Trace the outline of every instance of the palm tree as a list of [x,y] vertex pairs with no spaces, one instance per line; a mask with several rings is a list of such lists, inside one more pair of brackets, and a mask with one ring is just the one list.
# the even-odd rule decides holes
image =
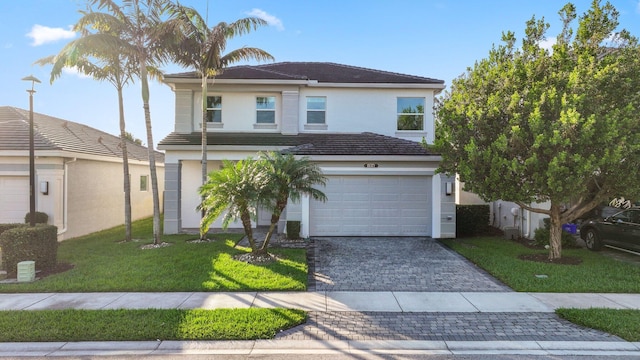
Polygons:
[[91,33],[82,28],[75,27],[73,31],[83,31],[82,37],[67,44],[58,54],[40,59],[35,62],[42,66],[49,64],[53,65],[50,78],[50,84],[60,77],[64,68],[74,68],[98,81],[108,81],[116,88],[118,97],[120,135],[123,163],[123,177],[125,216],[125,241],[132,241],[131,226],[132,221],[131,204],[131,192],[127,145],[130,135],[126,130],[123,97],[123,87],[129,83],[136,72],[136,69],[132,62],[120,53],[111,51],[100,46],[102,35],[113,36],[119,34],[124,23],[112,22],[109,28],[98,27],[98,33]]
[[150,96],[148,79],[149,75],[149,66],[157,66],[169,60],[169,43],[175,39],[176,25],[168,12],[170,4],[168,0],[122,0],[122,7],[113,0],[90,0],[91,7],[97,4],[98,10],[103,10],[107,12],[89,12],[84,15],[77,24],[78,28],[90,29],[103,27],[108,29],[119,28],[119,33],[107,32],[95,45],[98,52],[111,52],[120,54],[137,68],[136,74],[141,82],[141,91],[147,136],[148,153],[153,199],[153,244],[159,244],[161,236],[160,231],[160,210],[158,184],[149,100]]
[[315,200],[326,201],[327,197],[323,192],[313,187],[319,185],[325,186],[327,179],[322,173],[318,165],[311,162],[309,158],[303,157],[298,159],[292,154],[282,154],[274,151],[260,153],[259,158],[266,162],[267,176],[267,186],[269,187],[262,192],[261,204],[267,205],[272,211],[271,223],[260,251],[262,253],[266,253],[272,235],[283,211],[286,207],[290,198],[293,201],[298,201],[303,194],[309,195]]
[[207,182],[199,188],[199,192],[203,199],[198,209],[203,211],[204,215],[201,221],[201,233],[206,233],[209,229],[211,224],[224,213],[223,228],[227,228],[231,221],[240,219],[253,253],[257,252],[256,242],[253,236],[251,220],[256,218],[257,207],[262,192],[266,187],[268,179],[264,170],[264,162],[256,161],[251,158],[234,163],[224,159],[222,169],[210,173]]
[[[240,19],[232,23],[221,22],[209,29],[206,22],[195,9],[179,5],[172,6],[172,11],[181,21],[180,39],[172,44],[176,46],[173,50],[175,62],[187,68],[193,68],[201,79],[202,99],[201,139],[202,153],[201,164],[203,185],[207,180],[207,103],[208,79],[212,80],[228,66],[242,60],[274,60],[273,56],[261,49],[252,47],[244,47],[234,50],[222,55],[226,48],[227,40],[239,35],[242,35],[256,29],[260,26],[266,25],[265,21],[259,18],[251,17]],[[206,234],[200,233],[202,239]]]

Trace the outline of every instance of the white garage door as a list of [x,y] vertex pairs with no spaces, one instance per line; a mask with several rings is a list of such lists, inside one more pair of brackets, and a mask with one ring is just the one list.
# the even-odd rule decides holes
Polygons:
[[25,214],[29,211],[29,178],[21,176],[0,176],[0,223],[24,223]]
[[330,176],[324,192],[329,199],[324,203],[312,200],[310,206],[310,236],[431,236],[431,176]]

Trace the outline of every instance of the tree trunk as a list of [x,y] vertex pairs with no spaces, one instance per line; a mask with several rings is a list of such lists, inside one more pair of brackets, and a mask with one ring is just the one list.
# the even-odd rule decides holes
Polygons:
[[149,100],[150,97],[146,66],[146,59],[142,58],[140,60],[140,73],[142,92],[144,114],[147,134],[147,143],[152,190],[153,200],[153,244],[161,244],[160,221],[160,215],[159,196],[154,146],[152,128]]
[[[202,82],[201,86],[202,92],[202,107],[201,130],[201,166],[202,186],[207,182],[207,161],[208,163],[207,154],[207,87],[207,78],[205,74],[202,74]],[[206,237],[206,233],[201,232],[200,237],[203,241]],[[201,213],[201,220],[205,215],[204,208]],[[203,195],[201,198],[201,202],[204,202],[206,196]]]
[[261,249],[264,252],[266,252],[271,239],[272,235],[276,228],[282,213],[287,204],[288,197],[283,200],[282,199],[277,202],[275,211],[273,212],[269,229],[265,237],[265,239]]
[[550,237],[549,256],[549,260],[556,260],[561,258],[562,247],[562,243],[561,239],[562,231],[561,212],[559,206],[553,203],[552,203],[550,211],[551,211],[550,218]]
[[253,237],[253,233],[252,229],[251,218],[248,211],[242,211],[241,216],[241,221],[246,235],[250,244],[251,249],[252,253],[256,253],[258,249],[257,249],[256,245],[255,240]]
[[125,222],[125,241],[132,241],[132,224],[131,201],[131,195],[130,174],[129,170],[128,157],[124,111],[122,88],[118,88],[119,118],[120,133],[123,164],[123,172],[124,176],[123,183],[124,190]]

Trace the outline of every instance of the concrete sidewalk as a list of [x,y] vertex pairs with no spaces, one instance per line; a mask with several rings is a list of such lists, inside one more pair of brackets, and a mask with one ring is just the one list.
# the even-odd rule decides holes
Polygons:
[[251,308],[294,308],[317,312],[367,311],[372,312],[436,312],[441,313],[464,312],[499,313],[526,312],[552,312],[559,307],[576,308],[589,308],[640,309],[640,294],[546,293],[490,292],[350,292],[221,292],[217,293],[195,292],[143,293],[122,292],[114,293],[46,293],[0,294],[0,310],[88,309],[141,309],[150,307],[171,309],[176,308],[182,309]]
[[[354,324],[352,315],[394,318],[401,315],[419,319],[428,313],[438,317],[437,323],[451,321],[455,324],[477,313],[475,322],[496,323],[501,330],[504,321],[511,322],[518,318],[529,316],[539,319],[545,328],[557,307],[640,309],[640,294],[578,294],[491,292],[389,292],[236,292],[214,293],[186,292],[178,293],[56,293],[0,294],[0,310],[84,309],[157,308],[205,309],[226,308],[297,308],[307,310],[315,317],[326,315],[333,318],[337,315],[347,317],[349,328]],[[471,341],[452,332],[435,340],[412,338],[399,333],[394,337],[380,339],[376,328],[374,337],[338,339],[331,337],[319,338],[305,334],[306,329],[292,329],[284,332],[285,337],[272,340],[240,341],[169,341],[109,342],[0,343],[0,357],[27,356],[126,356],[198,354],[203,355],[227,354],[233,355],[290,354],[337,354],[348,355],[369,354],[482,354],[573,355],[609,356],[613,355],[640,356],[640,343],[631,343],[603,334],[597,334],[595,338],[603,341],[588,339],[579,334],[563,337],[572,341],[548,341],[549,337],[531,336],[506,337],[515,341]],[[300,339],[286,338],[287,332],[302,335]],[[524,328],[537,326],[525,320]],[[460,323],[458,327],[468,327],[470,323]],[[514,331],[520,331],[524,326],[519,325]],[[483,314],[491,317],[478,319]],[[547,332],[555,333],[550,327]],[[416,325],[408,324],[411,329]]]

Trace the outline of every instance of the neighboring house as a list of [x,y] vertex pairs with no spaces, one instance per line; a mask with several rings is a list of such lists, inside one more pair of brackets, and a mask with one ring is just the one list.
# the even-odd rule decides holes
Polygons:
[[[207,96],[208,171],[220,169],[222,159],[237,160],[256,155],[260,150],[278,150],[309,157],[319,165],[328,179],[327,187],[319,187],[329,197],[325,203],[304,197],[299,203],[289,203],[284,219],[301,222],[301,236],[430,236],[435,238],[455,236],[454,179],[436,173],[441,157],[423,147],[419,142],[433,143],[435,130],[433,111],[434,98],[445,86],[441,80],[331,63],[311,62],[284,62],[255,66],[239,66],[227,68],[210,83]],[[158,144],[166,152],[164,232],[170,234],[191,231],[199,227],[200,215],[195,209],[201,200],[197,191],[201,183],[201,137],[202,101],[200,80],[195,73],[165,75],[165,81],[175,93],[175,130]],[[270,213],[259,209],[256,225],[269,225]]]
[[[122,154],[119,137],[80,124],[34,112],[34,127],[36,210],[49,215],[49,223],[58,227],[58,239],[63,240],[124,224],[124,204]],[[29,111],[13,107],[3,106],[0,110],[0,223],[24,223],[25,216],[29,211]],[[133,220],[153,215],[151,184],[149,177],[147,148],[129,142],[127,146],[130,167],[132,214]],[[163,187],[164,171],[163,167],[164,155],[158,152],[156,158],[158,169],[159,187]]]

